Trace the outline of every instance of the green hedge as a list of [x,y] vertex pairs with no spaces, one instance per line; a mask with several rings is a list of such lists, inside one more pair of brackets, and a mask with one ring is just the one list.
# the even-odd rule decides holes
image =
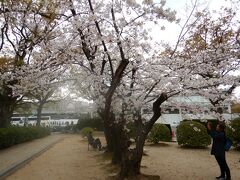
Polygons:
[[154,125],[148,136],[148,139],[155,144],[156,144],[160,141],[164,141],[167,142],[171,141],[172,138],[171,133],[171,132],[167,126],[168,125],[162,124],[154,124]]
[[182,121],[177,128],[177,139],[178,143],[180,146],[193,147],[205,147],[211,144],[211,139],[207,132],[207,131],[206,127],[202,124],[198,122],[194,121]]
[[209,122],[211,122],[211,127],[214,129],[216,129],[217,123],[218,125],[218,120],[216,119],[208,119],[207,122],[203,122],[201,119],[190,119],[192,120],[188,119],[184,119],[183,121],[190,121],[199,122],[200,123],[206,127],[208,121]]
[[92,118],[84,117],[86,118],[80,119],[79,119],[77,124],[76,127],[79,130],[83,129],[85,127],[90,127],[99,131],[103,131],[104,127],[103,129],[103,121],[102,119],[98,117]]
[[0,149],[12,146],[13,145],[17,144],[31,140],[39,138],[46,136],[50,134],[50,130],[46,128],[40,127],[19,127],[15,126],[17,127],[0,128]]
[[240,147],[238,147],[240,142],[240,118],[235,118],[237,119],[231,120],[229,126],[228,124],[226,130],[226,134],[233,142],[233,146],[236,147],[237,147],[240,148]]

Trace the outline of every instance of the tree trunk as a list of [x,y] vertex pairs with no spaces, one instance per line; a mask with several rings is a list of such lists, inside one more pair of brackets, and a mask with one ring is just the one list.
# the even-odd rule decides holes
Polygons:
[[99,113],[100,115],[104,120],[104,132],[107,145],[106,153],[107,152],[113,153],[112,154],[112,163],[115,164],[120,164],[121,160],[121,156],[120,143],[121,135],[120,137],[121,129],[119,125],[113,123],[115,122],[115,117],[114,113],[111,112],[108,120],[106,120],[108,116],[105,115],[107,114]]
[[119,175],[120,179],[123,179],[129,177],[134,177],[140,174],[140,170],[141,160],[140,156],[136,156],[136,153],[129,151],[126,153],[124,153],[124,157],[125,156],[123,160],[122,161],[120,174]]
[[13,110],[14,104],[11,103],[11,101],[9,102],[0,102],[0,128],[2,128],[6,127],[10,125],[11,118],[13,114]]
[[127,177],[134,177],[140,174],[141,161],[142,159],[144,145],[148,134],[152,128],[152,127],[157,120],[161,115],[161,110],[160,106],[166,99],[167,101],[167,95],[163,92],[158,99],[153,103],[153,111],[154,113],[150,120],[147,123],[143,124],[140,113],[137,114],[138,119],[135,123],[137,131],[136,138],[136,145],[134,149],[129,149],[130,144],[129,143],[129,139],[125,133],[122,134],[121,142],[122,150],[121,148],[122,154],[122,160],[120,174],[119,172],[120,179],[123,179]]
[[120,143],[122,126],[119,125],[114,123],[115,121],[115,114],[112,112],[108,113],[111,115],[106,115],[103,110],[98,110],[98,112],[102,119],[104,119],[104,132],[107,145],[106,150],[106,152],[112,153],[112,163],[115,164],[120,164],[122,155],[121,154],[121,150]]
[[2,89],[2,93],[0,95],[0,128],[7,127],[9,125],[10,125],[11,118],[13,114],[14,108],[16,104],[17,97],[12,97],[12,91],[9,87],[5,86],[5,88],[3,85]]
[[103,119],[104,125],[104,133],[106,141],[107,146],[106,148],[106,152],[113,152],[113,133],[114,131],[112,125],[113,124],[112,121],[114,121],[115,116],[114,115],[112,112],[111,115],[105,113],[104,110],[99,110],[98,112],[102,119]]
[[113,139],[115,139],[115,137],[113,137],[115,133],[113,133],[113,125],[115,120],[115,116],[114,115],[111,111],[111,108],[112,98],[115,92],[115,91],[119,84],[121,80],[123,74],[129,62],[128,60],[123,57],[122,56],[122,60],[116,70],[112,80],[111,85],[105,95],[105,106],[103,111],[102,111],[104,119],[104,131],[106,139],[107,145],[107,151],[112,152],[114,148],[114,144]]
[[143,149],[145,142],[146,137],[145,136],[143,133],[142,136],[138,138],[138,139],[136,142],[136,147],[133,149],[132,150],[126,149],[123,151],[122,152],[122,158],[120,174],[119,173],[120,179],[123,179],[127,177],[134,177],[140,174],[140,170],[142,157],[143,153]]
[[113,131],[113,127],[109,125],[107,121],[104,121],[104,133],[106,141],[107,146],[106,148],[106,152],[113,152],[114,144]]
[[122,156],[122,152],[123,148],[122,147],[123,139],[121,138],[125,137],[123,135],[124,131],[123,130],[123,126],[118,124],[114,124],[113,133],[113,150],[112,163],[115,164],[121,164]]
[[40,103],[37,109],[37,121],[36,126],[39,127],[40,127],[41,123],[41,116],[43,107],[43,103]]
[[143,150],[146,138],[148,133],[147,134],[144,130],[144,125],[142,122],[141,115],[140,111],[137,115],[137,119],[134,123],[136,127],[136,135],[135,142],[136,144],[134,149],[129,149],[130,143],[129,137],[125,134],[122,134],[126,136],[121,138],[123,142],[120,143],[123,144],[121,170],[119,175],[121,179],[122,178],[136,176],[140,174],[141,160],[142,160]]

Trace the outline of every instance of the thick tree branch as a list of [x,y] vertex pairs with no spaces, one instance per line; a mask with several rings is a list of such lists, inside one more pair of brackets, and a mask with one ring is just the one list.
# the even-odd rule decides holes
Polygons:
[[[107,48],[106,44],[102,37],[103,37],[99,24],[96,20],[94,20],[95,24],[96,27],[101,38],[101,42],[103,46],[104,52],[107,56],[110,67],[110,69],[112,77],[113,79],[114,73],[113,67],[112,63],[112,60]],[[88,0],[88,1],[90,8],[91,11],[93,15],[95,15],[91,0]],[[103,70],[105,66],[105,62],[103,60],[102,67],[101,69]]]
[[168,98],[167,94],[166,93],[162,93],[153,104],[153,109],[152,107],[153,112],[153,116],[151,118],[145,125],[144,130],[147,135],[148,133],[151,129],[154,124],[161,115],[161,107],[160,107],[162,103],[166,101]]

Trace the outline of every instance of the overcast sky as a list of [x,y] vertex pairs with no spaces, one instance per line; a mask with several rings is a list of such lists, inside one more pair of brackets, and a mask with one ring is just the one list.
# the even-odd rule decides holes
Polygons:
[[[167,28],[163,31],[160,30],[160,26],[155,28],[153,24],[153,32],[154,40],[159,41],[163,40],[164,41],[169,43],[173,45],[175,45],[178,36],[181,30],[181,29],[180,25],[176,25],[175,23],[166,23],[162,24]],[[168,7],[172,9],[177,11],[177,18],[180,18],[181,20],[180,24],[184,24],[184,23],[186,19],[187,15],[189,15],[192,2],[195,2],[195,0],[166,0],[166,7]],[[200,8],[202,9],[207,7],[211,10],[214,10],[219,11],[222,6],[227,7],[231,7],[231,4],[229,0],[198,0],[199,3],[200,1]],[[240,100],[240,87],[238,87],[234,92],[235,96],[239,98]],[[240,11],[239,9],[237,16],[240,20]],[[159,2],[161,0],[155,0],[156,2],[158,1]]]
[[[157,27],[154,25],[152,25],[153,27],[154,40],[158,41],[163,40],[172,44],[175,44],[176,41],[180,31],[181,31],[181,27],[180,26],[181,24],[185,24],[184,23],[187,17],[190,13],[192,5],[195,0],[166,0],[166,7],[168,7],[172,9],[177,11],[177,18],[180,18],[181,20],[180,25],[178,25],[177,25],[173,23],[164,23],[163,25],[167,28],[159,33],[161,25]],[[220,10],[221,6],[225,6],[230,7],[231,5],[229,1],[230,0],[198,0],[199,6],[198,10],[201,9],[208,7],[211,10]],[[156,0],[154,1],[158,2],[161,0]]]

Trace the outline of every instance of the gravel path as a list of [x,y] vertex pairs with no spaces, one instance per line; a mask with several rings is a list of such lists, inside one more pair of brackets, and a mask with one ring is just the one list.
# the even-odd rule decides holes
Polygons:
[[101,155],[99,156],[100,152],[90,149],[88,152],[87,146],[87,142],[79,135],[65,135],[63,140],[55,145],[50,149],[44,153],[40,156],[36,158],[18,171],[7,178],[7,180],[69,180],[100,180],[105,179],[107,173],[105,171],[106,163],[99,161]]
[[[142,166],[146,168],[141,169],[143,173],[150,174],[159,175],[162,180],[215,180],[215,177],[220,175],[220,171],[214,156],[210,155],[210,147],[205,149],[191,149],[181,148],[175,143],[165,143],[158,146],[146,146],[145,148],[149,154],[143,158]],[[240,152],[235,151],[231,149],[226,155],[227,162],[230,168],[232,176],[232,180],[240,180],[240,161],[239,163],[240,156]]]
[[[90,149],[88,152],[87,145],[87,141],[78,135],[64,135],[64,140],[56,144],[50,149],[7,178],[7,180],[87,180],[103,180],[111,174],[116,173],[116,169],[110,165],[110,159],[103,155],[101,152]],[[216,162],[213,156],[210,155],[210,148],[204,149],[187,149],[179,148],[176,143],[166,143],[155,146],[147,145],[145,148],[148,155],[143,157],[141,172],[145,174],[156,175],[161,176],[161,180],[214,180],[220,173]],[[239,160],[240,156],[240,152],[232,151],[227,153],[227,161],[231,170],[233,180],[240,180],[240,164]]]

